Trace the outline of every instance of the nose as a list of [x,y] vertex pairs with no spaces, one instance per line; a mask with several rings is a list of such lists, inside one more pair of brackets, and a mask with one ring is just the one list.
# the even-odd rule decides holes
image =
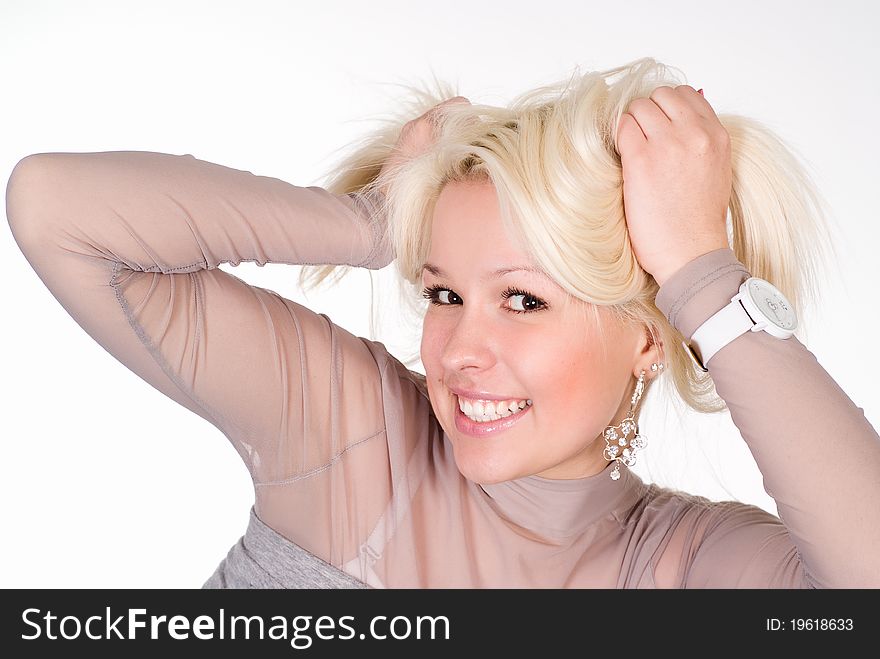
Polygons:
[[476,308],[462,310],[450,330],[441,352],[441,364],[446,371],[458,371],[466,369],[486,370],[492,367],[497,361],[496,356],[497,344],[490,327],[490,321]]

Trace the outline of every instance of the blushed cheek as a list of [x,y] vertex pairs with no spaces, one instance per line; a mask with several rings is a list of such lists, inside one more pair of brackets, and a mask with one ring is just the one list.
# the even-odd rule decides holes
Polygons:
[[605,373],[607,366],[600,355],[571,346],[571,350],[564,354],[559,354],[556,363],[556,387],[558,394],[557,400],[560,406],[582,419],[603,415],[609,393],[609,386],[605,379]]

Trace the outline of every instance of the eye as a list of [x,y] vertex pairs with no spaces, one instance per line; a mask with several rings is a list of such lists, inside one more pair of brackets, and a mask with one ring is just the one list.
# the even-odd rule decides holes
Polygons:
[[432,304],[439,306],[448,306],[451,304],[457,304],[451,299],[460,300],[460,298],[452,291],[440,285],[435,284],[435,285],[425,288],[423,292],[423,297],[431,301]]
[[[540,311],[549,308],[548,304],[540,298],[520,289],[509,287],[501,294],[504,299],[517,298],[523,298],[518,304],[520,308],[507,307],[508,311],[519,314]],[[436,306],[450,306],[454,304],[461,304],[462,300],[453,290],[438,284],[425,288],[422,295]]]
[[525,313],[543,310],[549,306],[541,299],[525,291],[512,287],[508,287],[501,296],[506,299],[522,297],[523,301],[521,303],[522,309],[509,309],[516,313]]

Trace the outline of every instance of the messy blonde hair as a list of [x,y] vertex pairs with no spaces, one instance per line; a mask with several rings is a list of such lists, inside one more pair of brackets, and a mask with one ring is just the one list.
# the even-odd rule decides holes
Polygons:
[[[504,108],[475,103],[447,105],[437,141],[429,151],[378,177],[381,167],[397,141],[404,124],[458,92],[435,79],[436,93],[411,88],[412,97],[399,104],[399,114],[364,139],[337,167],[324,187],[335,194],[368,193],[387,183],[388,195],[382,198],[379,237],[393,249],[403,304],[420,318],[427,307],[419,294],[420,273],[428,255],[433,208],[444,186],[450,182],[488,182],[494,185],[507,235],[584,308],[601,331],[600,306],[621,322],[642,325],[664,349],[665,372],[683,402],[697,412],[718,412],[727,408],[707,373],[697,370],[680,345],[683,338],[654,304],[659,285],[640,266],[631,247],[624,214],[621,160],[614,141],[619,121],[632,99],[649,96],[658,86],[687,84],[679,71],[647,57],[603,72],[575,73],[568,79],[523,93]],[[752,275],[770,280],[792,301],[803,319],[808,304],[818,301],[824,269],[836,259],[824,204],[793,150],[768,128],[754,120],[731,114],[717,115],[731,138],[733,182],[728,214],[728,234],[732,250]],[[350,266],[303,266],[299,284],[305,289],[318,285],[337,269],[342,276]],[[402,360],[412,366],[415,354]],[[804,341],[803,321],[797,335]]]

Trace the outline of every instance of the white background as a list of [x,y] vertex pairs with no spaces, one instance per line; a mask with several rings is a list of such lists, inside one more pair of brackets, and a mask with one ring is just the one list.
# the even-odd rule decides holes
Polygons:
[[[821,323],[810,328],[808,347],[875,426],[879,424],[876,336],[877,192],[880,153],[877,12],[872,2],[605,2],[486,0],[403,1],[61,2],[6,0],[0,6],[0,55],[3,101],[0,105],[0,169],[6,178],[18,160],[32,152],[142,150],[184,154],[304,185],[318,185],[337,159],[336,151],[371,127],[370,119],[392,109],[396,83],[415,83],[435,72],[473,102],[502,104],[525,90],[567,77],[574,70],[606,69],[648,55],[681,69],[718,112],[736,112],[762,120],[798,151],[828,202],[842,243],[844,281],[828,281]],[[244,530],[254,493],[246,469],[222,432],[151,388],[96,344],[61,307],[28,265],[4,223],[0,237],[2,392],[0,429],[0,587],[200,587]],[[659,399],[647,401],[640,426],[651,442],[636,470],[641,476],[715,499],[735,498],[777,512],[754,462],[728,414],[677,421]],[[354,271],[337,292],[303,295],[296,289],[297,266],[246,264],[224,270],[321,311],[355,334],[369,337],[367,271]],[[418,336],[397,336],[389,326],[377,336],[396,356],[418,347]]]

